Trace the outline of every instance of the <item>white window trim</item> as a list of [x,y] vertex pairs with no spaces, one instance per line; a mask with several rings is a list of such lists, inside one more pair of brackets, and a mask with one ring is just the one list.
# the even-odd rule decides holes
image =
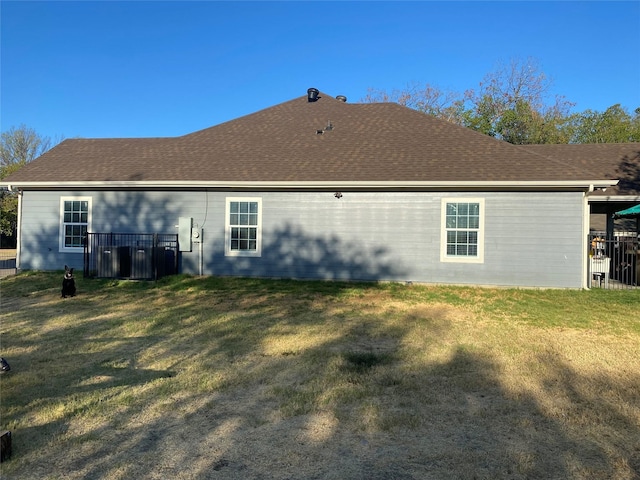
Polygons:
[[66,253],[81,253],[84,251],[84,247],[65,247],[65,241],[64,202],[67,201],[88,201],[87,233],[91,231],[92,219],[92,197],[82,196],[64,196],[60,197],[59,216],[59,252]]
[[[226,197],[225,214],[225,256],[244,257],[261,257],[262,245],[262,198],[258,197]],[[229,222],[230,218],[230,202],[258,202],[258,212],[256,242],[256,251],[231,250],[231,226]]]
[[[474,264],[484,263],[484,233],[485,211],[485,202],[484,198],[457,198],[442,198],[441,203],[441,233],[440,258],[441,262],[464,263],[476,263]],[[446,208],[448,203],[479,203],[479,213],[478,244],[478,256],[461,256],[447,255],[447,239],[446,216]]]

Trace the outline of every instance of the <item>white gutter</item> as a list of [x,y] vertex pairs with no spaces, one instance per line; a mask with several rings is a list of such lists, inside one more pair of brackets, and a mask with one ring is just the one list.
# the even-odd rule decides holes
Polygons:
[[590,226],[590,209],[589,202],[591,197],[589,192],[584,194],[583,199],[582,238],[583,238],[582,245],[582,253],[581,258],[583,259],[582,264],[582,289],[588,289],[590,272],[589,271],[589,247],[588,242]]
[[16,272],[19,272],[21,268],[21,253],[22,231],[22,192],[18,190],[18,203],[16,233]]
[[343,181],[334,181],[155,181],[80,181],[58,182],[17,182],[12,184],[0,182],[0,185],[7,185],[10,189],[45,189],[54,190],[83,188],[84,189],[146,189],[150,188],[175,189],[242,189],[246,190],[277,189],[309,190],[316,189],[466,189],[484,189],[489,188],[512,189],[550,189],[567,188],[583,190],[603,189],[617,184],[618,180],[583,180],[561,181]]

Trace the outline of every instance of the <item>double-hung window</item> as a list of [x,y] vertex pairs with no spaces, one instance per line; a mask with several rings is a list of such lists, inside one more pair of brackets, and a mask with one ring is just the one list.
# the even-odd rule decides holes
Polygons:
[[461,199],[442,199],[442,214],[441,261],[450,262],[483,263],[484,259],[484,199]]
[[87,231],[90,229],[91,217],[91,197],[61,197],[60,202],[60,232],[59,251],[74,252],[82,251]]
[[262,231],[261,223],[262,207],[260,198],[237,198],[231,197],[226,199],[225,252],[227,256],[261,256],[261,243]]

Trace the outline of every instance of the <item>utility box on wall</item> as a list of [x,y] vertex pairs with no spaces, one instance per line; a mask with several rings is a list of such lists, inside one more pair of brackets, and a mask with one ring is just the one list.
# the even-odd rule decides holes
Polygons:
[[178,231],[178,235],[179,251],[192,252],[192,231],[193,219],[190,217],[179,217]]

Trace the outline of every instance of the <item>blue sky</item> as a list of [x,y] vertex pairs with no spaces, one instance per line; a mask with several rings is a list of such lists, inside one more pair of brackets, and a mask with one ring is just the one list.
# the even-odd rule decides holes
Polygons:
[[599,110],[620,103],[631,112],[640,105],[640,2],[539,2],[469,2],[295,1],[281,2],[57,1],[1,1],[1,49],[0,122],[2,131],[22,123],[49,137],[137,137],[178,136],[215,125],[306,94],[312,86],[332,96],[345,95],[351,103],[361,100],[370,88],[392,91],[417,81],[459,92],[477,87],[484,76],[514,58],[535,58],[543,72],[553,78],[553,92],[577,104],[572,111]]

